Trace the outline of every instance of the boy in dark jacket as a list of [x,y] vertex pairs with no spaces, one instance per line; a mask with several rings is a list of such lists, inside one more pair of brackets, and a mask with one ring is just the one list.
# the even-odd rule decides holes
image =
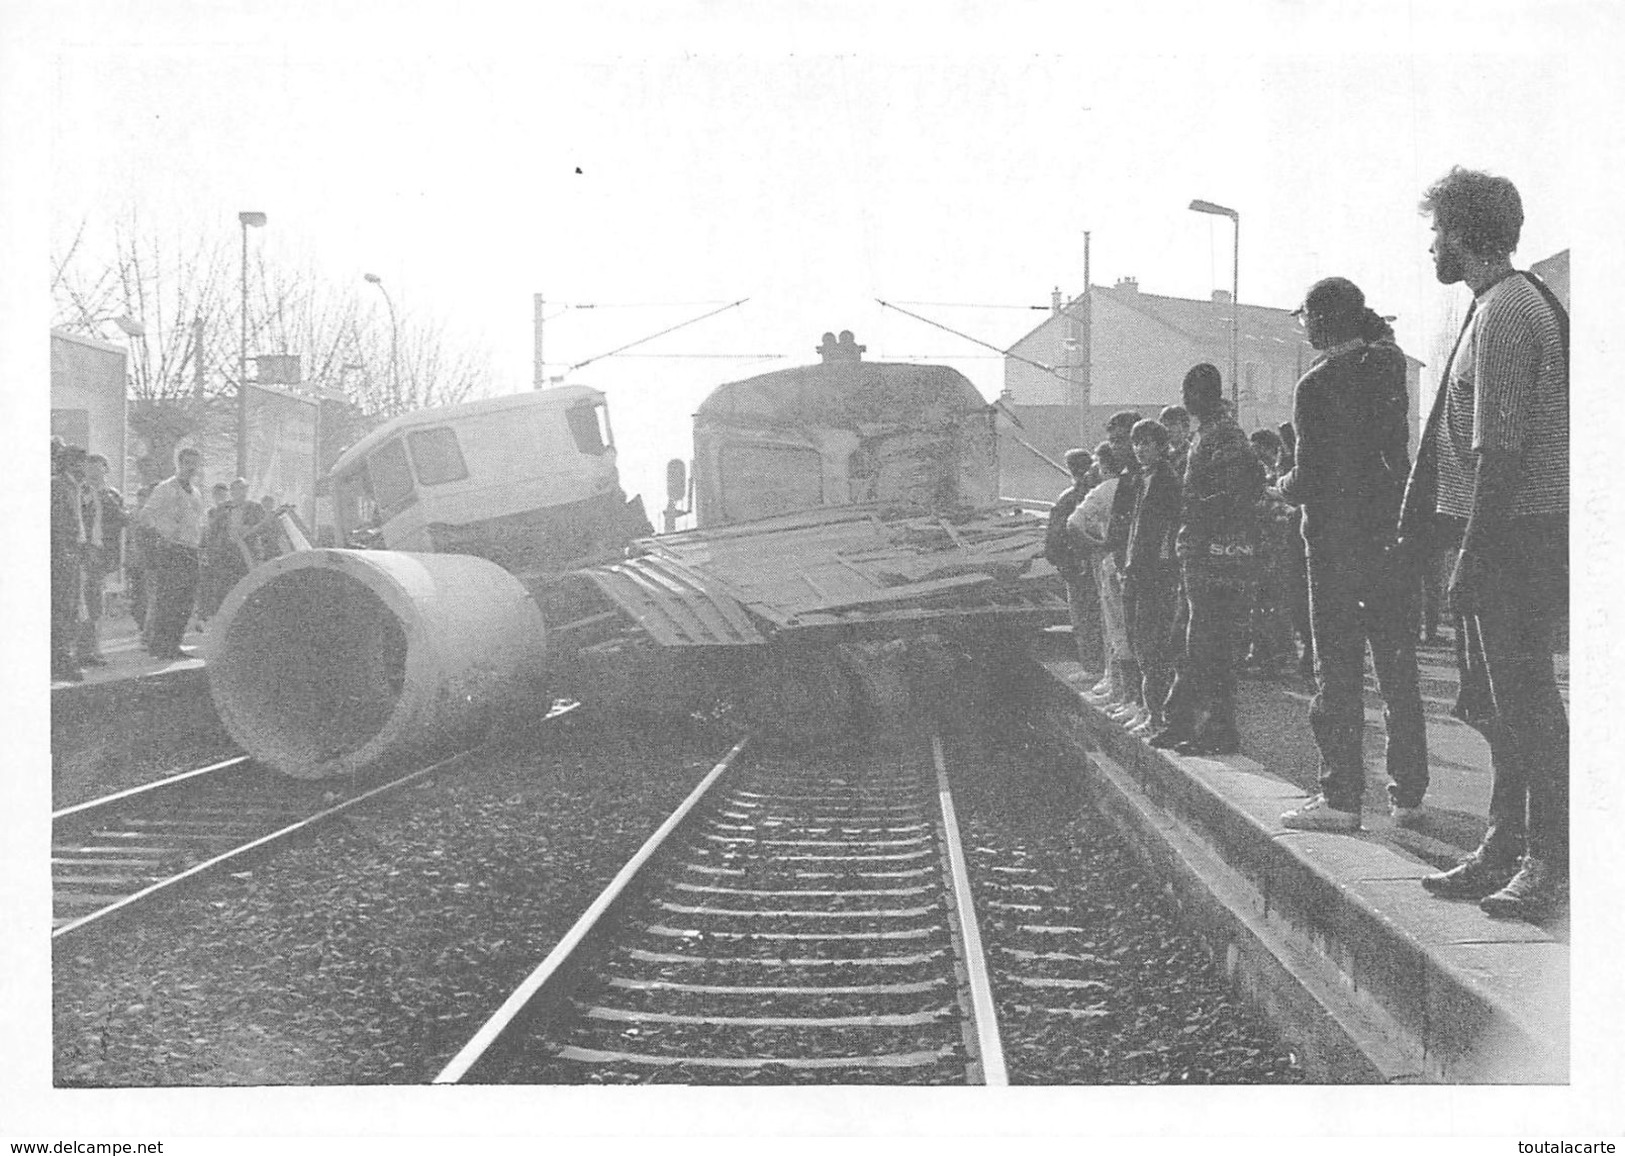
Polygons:
[[1145,420],[1136,424],[1132,432],[1132,447],[1140,467],[1140,484],[1127,540],[1124,595],[1130,642],[1141,676],[1144,713],[1130,731],[1144,736],[1165,727],[1164,705],[1173,678],[1174,658],[1180,642],[1175,632],[1180,567],[1174,549],[1179,522],[1182,482],[1171,467],[1169,432],[1157,421]]

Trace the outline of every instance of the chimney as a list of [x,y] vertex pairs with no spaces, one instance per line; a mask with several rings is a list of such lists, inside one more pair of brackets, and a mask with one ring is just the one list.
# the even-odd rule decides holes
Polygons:
[[1062,293],[1058,286],[1052,289],[1052,314],[1058,316],[1062,311]]
[[1138,293],[1138,285],[1137,278],[1130,276],[1119,278],[1115,283],[1114,288],[1125,293]]
[[1214,304],[1229,304],[1232,296],[1228,290],[1220,289],[1212,290],[1211,299]]

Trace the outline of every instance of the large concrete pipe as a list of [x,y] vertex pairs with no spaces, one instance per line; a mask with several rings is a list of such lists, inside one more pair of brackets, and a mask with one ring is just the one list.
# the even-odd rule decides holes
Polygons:
[[547,710],[546,634],[541,610],[519,579],[492,563],[472,556],[321,549],[281,556],[256,568],[229,593],[208,632],[205,651],[212,698],[226,730],[250,755],[294,777],[320,779],[404,757],[425,757],[478,739],[494,721],[521,709]]

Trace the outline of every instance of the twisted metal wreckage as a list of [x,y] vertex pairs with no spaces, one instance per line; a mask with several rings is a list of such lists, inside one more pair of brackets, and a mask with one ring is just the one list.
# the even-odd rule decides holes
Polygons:
[[995,644],[1065,618],[1064,592],[1043,556],[1045,517],[998,495],[996,412],[961,374],[948,367],[864,361],[849,332],[825,336],[820,363],[719,385],[695,413],[693,475],[671,462],[671,504],[690,494],[698,528],[654,537],[639,502],[621,492],[604,395],[579,385],[403,415],[349,449],[332,470],[336,522],[344,540],[373,547],[299,550],[258,567],[229,593],[205,649],[212,695],[227,732],[253,756],[295,777],[326,777],[475,740],[497,723],[566,695],[612,711],[683,714],[723,695],[741,704],[753,724],[794,742],[820,738],[862,721],[897,721],[943,673],[949,648]]

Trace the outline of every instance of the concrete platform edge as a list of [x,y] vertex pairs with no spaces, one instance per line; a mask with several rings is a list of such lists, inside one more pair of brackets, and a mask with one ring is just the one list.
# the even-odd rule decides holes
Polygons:
[[[1314,1078],[1342,1082],[1564,1083],[1568,1082],[1567,947],[1524,925],[1496,925],[1506,943],[1443,934],[1430,941],[1412,911],[1386,909],[1372,901],[1371,888],[1333,873],[1339,854],[1373,861],[1393,895],[1408,896],[1426,865],[1376,841],[1335,836],[1279,837],[1236,794],[1273,785],[1265,770],[1245,759],[1188,760],[1148,747],[1079,698],[1080,685],[1066,679],[1068,665],[1034,659],[1034,721],[1085,776],[1093,799],[1165,881],[1242,994],[1276,1022],[1289,1040],[1300,1045]],[[1560,1025],[1489,977],[1513,956],[1556,975],[1564,1007]],[[1464,921],[1466,912],[1422,895],[1423,918]],[[1492,956],[1463,965],[1463,951]],[[1282,781],[1282,795],[1297,798],[1297,790]]]

